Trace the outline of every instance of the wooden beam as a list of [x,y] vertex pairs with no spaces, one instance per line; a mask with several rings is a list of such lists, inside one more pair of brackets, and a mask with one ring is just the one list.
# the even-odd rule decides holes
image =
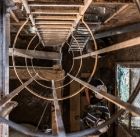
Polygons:
[[54,102],[55,114],[55,118],[57,129],[57,133],[58,137],[66,137],[66,136],[63,123],[62,118],[61,110],[59,105],[58,102],[57,94],[55,89],[55,87],[56,89],[55,84],[53,79],[52,82],[53,94]]
[[51,24],[53,25],[49,24],[51,25],[47,24],[49,25],[38,25],[36,26],[40,29],[43,28],[47,29],[47,28],[51,29],[49,28],[63,28],[61,29],[65,28],[69,28],[69,29],[73,26],[68,24],[64,24],[60,25],[62,24],[57,25],[53,24],[55,25]]
[[59,15],[57,14],[62,15],[72,15],[80,13],[79,12],[79,10],[75,9],[72,10],[68,9],[70,10],[66,9],[68,10],[64,9],[57,9],[53,10],[47,9],[43,10],[45,9],[35,9],[35,11],[30,12],[34,15],[35,14],[50,15],[48,14]]
[[63,2],[64,3],[60,2],[54,2],[56,3],[52,2],[54,3],[50,2],[38,2],[40,3],[36,2],[32,1],[34,2],[29,2],[29,6],[34,7],[78,7],[83,6],[83,2],[73,2],[75,3],[69,2],[69,1],[65,3]]
[[[77,19],[76,19],[74,24],[73,27],[74,28],[76,28],[76,27],[80,20],[83,16],[86,11],[92,2],[92,0],[84,0],[84,6],[81,6],[79,10],[79,14],[77,14]],[[67,39],[68,39],[73,31],[73,29],[69,32],[69,33],[67,37]]]
[[1,117],[5,117],[9,115],[12,110],[18,105],[18,103],[14,101],[9,101],[11,102],[8,102],[5,106],[1,107],[0,111],[0,115]]
[[136,4],[139,11],[140,13],[140,0],[133,0],[135,4]]
[[[46,79],[51,80],[55,79],[56,80],[61,79],[63,78],[65,73],[64,72],[63,70],[53,70],[52,66],[51,68],[45,67],[40,67],[34,66],[34,68],[36,72],[37,73],[42,77]],[[25,80],[30,79],[30,75],[29,75],[25,66],[24,67],[18,66],[17,65],[16,69],[19,76],[22,80]],[[17,75],[16,77],[15,72],[13,68],[14,67],[10,67],[10,79],[17,79]],[[35,74],[31,66],[28,66],[28,68],[31,74],[33,75]],[[37,80],[43,80],[39,77],[36,77]]]
[[25,49],[24,52],[20,51],[20,49],[15,49],[13,52],[13,48],[9,48],[9,56],[13,56],[12,55],[14,51],[14,56],[16,56],[20,57],[33,59],[34,58],[30,55],[28,55],[25,53],[26,51]]
[[13,98],[17,95],[27,86],[38,76],[36,74],[35,76],[31,78],[23,84],[14,90],[9,94],[4,97],[0,100],[0,107],[1,107],[6,104]]
[[[30,9],[28,5],[28,1],[26,0],[21,0],[22,3],[25,8],[25,9],[27,13],[28,15],[29,13],[29,17],[32,24],[36,29],[37,30],[38,30],[35,24],[35,21],[31,13]],[[44,42],[43,42],[39,32],[37,31],[36,31],[39,38],[43,46],[45,46]]]
[[106,23],[110,21],[110,20],[120,13],[127,8],[129,4],[126,4],[124,5],[116,12],[112,15],[106,20],[103,22]]
[[73,24],[75,22],[71,21],[50,21],[46,20],[48,21],[36,21],[37,26],[38,25],[51,24]]
[[118,98],[110,94],[100,90],[86,82],[83,81],[69,74],[68,74],[71,78],[79,83],[93,91],[95,93],[100,95],[104,98],[110,102],[111,102],[116,105],[120,107],[125,110],[129,111],[130,112],[134,115],[136,116],[140,116],[140,108],[134,106],[129,103],[124,102]]
[[11,9],[10,7],[8,10],[9,11],[11,16],[17,24],[19,22],[19,20]]
[[35,20],[44,20],[42,21],[47,20],[64,20],[62,21],[69,20],[75,20],[77,17],[73,15],[68,15],[70,16],[66,15],[48,15],[40,16],[42,15],[37,15],[33,18],[35,18]]
[[74,59],[80,59],[81,57],[84,58],[92,56],[101,54],[109,52],[118,50],[131,47],[135,46],[140,44],[140,37],[135,37],[137,38],[133,38],[129,40],[116,44],[113,45],[99,50],[86,54],[82,55],[83,56],[74,57]]
[[140,31],[140,23],[138,22],[139,23],[130,24],[123,26],[116,27],[108,30],[103,31],[98,33],[99,32],[95,33],[95,38],[97,39],[111,36],[116,35],[118,35],[130,32],[136,32]]
[[53,32],[49,31],[44,31],[46,32],[41,32],[42,36],[44,34],[50,34],[55,35],[53,34],[59,35],[57,34],[62,35],[69,33],[67,32],[69,31],[64,32],[66,31],[63,32],[63,31],[58,32],[60,31],[51,31]]
[[52,28],[44,29],[46,28],[42,29],[41,28],[37,30],[40,32],[46,32],[50,31],[54,32],[52,31],[56,32],[57,31],[62,32],[66,31],[69,32],[70,30],[70,28]]
[[[61,56],[60,53],[54,52],[48,52],[40,51],[34,50],[36,51],[32,50],[18,49],[14,49],[14,55],[19,57],[32,58],[30,59],[35,58],[40,59],[55,60],[60,60]],[[9,48],[9,56],[12,56],[13,50],[13,48]]]

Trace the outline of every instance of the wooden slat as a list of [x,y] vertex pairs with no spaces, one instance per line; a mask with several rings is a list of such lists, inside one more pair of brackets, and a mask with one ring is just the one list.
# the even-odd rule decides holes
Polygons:
[[[54,68],[41,67],[35,66],[34,67],[36,71],[40,76],[49,80],[53,80],[53,79],[57,80],[64,77],[64,72],[63,70],[57,71],[52,69]],[[30,79],[30,75],[29,75],[25,66],[21,67],[18,67],[17,65],[16,69],[19,76],[22,80],[26,80]],[[10,67],[10,79],[17,79],[17,78],[14,71],[13,67]],[[33,67],[28,66],[29,70],[31,73],[32,74],[34,74],[34,72],[32,68]],[[37,80],[41,80],[41,78],[37,77],[36,78]]]
[[70,1],[63,3],[65,2],[61,3],[63,2],[54,2],[56,3],[52,2],[38,2],[40,3],[36,2],[32,1],[34,2],[29,2],[29,6],[34,7],[78,7],[83,6],[83,2],[73,2],[75,3],[69,2]]
[[126,4],[124,5],[116,12],[112,15],[106,20],[103,22],[106,23],[108,22],[121,12],[126,9],[129,5],[130,4]]
[[61,29],[65,28],[69,28],[69,30],[72,26],[73,25],[65,24],[59,25],[61,24],[57,25],[52,25],[54,24],[50,25],[37,25],[37,28],[46,28],[44,29],[50,28],[48,29],[55,28],[63,28]]
[[57,9],[53,10],[47,9],[43,10],[45,9],[37,9],[34,11],[32,11],[32,14],[41,14],[46,15],[44,14],[48,15],[50,14],[55,15],[55,14],[59,15],[57,14],[62,15],[72,15],[80,13],[79,12],[79,10],[74,9],[72,10],[68,9],[70,10],[62,9],[64,10],[60,9],[62,10]]
[[[92,1],[93,0],[84,0],[84,6],[81,6],[79,10],[79,14],[77,14],[77,19],[75,21],[75,25],[74,23],[73,28],[77,28],[76,27],[80,20],[81,19],[88,8]],[[74,30],[72,30],[67,37],[67,39],[68,39],[73,31]]]
[[[28,15],[29,13],[29,17],[30,19],[32,24],[36,29],[37,30],[36,26],[35,25],[35,21],[32,15],[31,13],[30,15],[31,12],[29,7],[28,4],[27,0],[21,0],[22,3],[25,8],[25,9],[27,13]],[[37,34],[43,46],[45,46],[44,44],[44,40],[43,42],[42,39],[40,35],[39,31],[37,31]]]
[[18,105],[18,103],[14,101],[11,101],[9,102],[5,105],[2,107],[1,107],[0,111],[0,115],[1,117],[5,117],[9,115],[12,110]]
[[44,20],[42,21],[47,20],[75,20],[77,17],[73,15],[65,16],[67,15],[45,15],[43,16],[39,15],[34,17],[36,21],[37,20]]
[[63,32],[66,31],[70,31],[70,29],[68,28],[54,28],[42,29],[41,28],[37,30],[40,32],[44,32],[53,31],[51,32],[56,31],[54,32],[59,31]]
[[75,22],[71,21],[36,21],[37,26],[38,25],[47,24],[73,24]]

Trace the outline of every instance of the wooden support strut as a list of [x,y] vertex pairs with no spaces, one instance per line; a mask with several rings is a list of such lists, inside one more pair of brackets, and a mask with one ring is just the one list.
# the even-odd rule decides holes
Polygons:
[[[92,2],[92,0],[84,0],[84,6],[82,6],[79,8],[79,12],[81,13],[77,14],[77,19],[75,20],[75,24],[73,26],[74,29],[75,28],[84,14]],[[73,31],[73,29],[72,30],[71,32],[70,30],[68,37],[67,35],[67,39],[68,39]]]
[[122,101],[118,98],[114,96],[103,91],[101,91],[95,87],[77,78],[69,74],[68,74],[70,77],[84,86],[88,88],[94,92],[102,96],[109,101],[115,104],[123,109],[125,109],[132,113],[133,115],[140,116],[140,108],[134,106],[129,103],[124,102]]
[[0,107],[0,116],[5,117],[8,115],[9,115],[9,114],[18,104],[18,103],[14,101],[11,101],[9,102],[2,107]]
[[35,76],[31,78],[23,84],[14,90],[9,94],[0,100],[0,107],[6,104],[7,103],[13,98],[17,95],[27,86],[38,76],[36,74]]
[[88,57],[93,56],[100,54],[106,53],[109,52],[118,50],[126,48],[135,46],[140,44],[140,37],[135,37],[137,38],[133,38],[129,40],[116,44],[113,45],[99,50],[86,54],[82,55],[83,56],[74,57],[74,59],[79,59]]
[[56,60],[60,60],[61,56],[60,57],[60,53],[54,52],[48,52],[40,51],[32,50],[18,49],[14,49],[14,51],[13,50],[13,48],[9,48],[9,56],[12,56],[12,53],[14,52],[14,55],[19,57],[23,57],[33,59],[34,58],[41,59]]
[[104,23],[107,23],[113,18],[121,12],[127,8],[129,4],[126,4],[124,5],[116,12],[106,20],[105,19]]
[[[95,132],[104,127],[107,125],[109,125],[113,123],[117,118],[121,116],[122,113],[123,115],[124,110],[122,109],[120,109],[116,114],[112,115],[112,117],[104,123],[100,125],[96,128],[95,128],[88,129],[81,131],[75,133],[67,134],[67,137],[78,137],[76,136],[81,137],[86,136],[86,135],[95,133]],[[2,122],[9,125],[12,128],[26,135],[36,137],[46,137],[46,134],[44,133],[35,133],[22,126],[15,123],[11,121],[4,119],[6,118],[0,117],[0,122]],[[139,92],[140,86],[140,81],[139,81],[136,87],[136,88],[129,99],[128,102],[132,103]],[[47,135],[47,137],[55,137],[57,136]]]
[[27,13],[28,15],[29,13],[29,17],[32,23],[32,25],[36,28],[37,32],[37,34],[43,46],[45,46],[44,42],[43,42],[39,32],[38,31],[38,30],[35,25],[36,25],[35,22],[35,21],[30,11],[30,8],[29,8],[27,0],[21,0],[24,6]]
[[62,118],[60,107],[58,103],[57,94],[55,89],[54,80],[52,80],[53,95],[54,99],[55,114],[55,118],[57,126],[57,131],[58,137],[66,137],[66,136],[63,123]]

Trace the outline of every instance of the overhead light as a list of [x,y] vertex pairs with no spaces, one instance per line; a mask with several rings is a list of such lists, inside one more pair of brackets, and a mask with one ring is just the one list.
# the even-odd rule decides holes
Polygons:
[[32,33],[36,33],[36,29],[33,25],[33,27],[30,27],[29,31]]

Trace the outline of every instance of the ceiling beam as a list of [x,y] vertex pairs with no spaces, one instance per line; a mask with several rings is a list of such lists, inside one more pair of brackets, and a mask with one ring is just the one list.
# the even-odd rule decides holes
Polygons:
[[[77,28],[76,27],[80,21],[86,11],[92,2],[92,0],[84,0],[84,6],[81,6],[79,9],[79,14],[77,14],[77,19],[76,19],[74,24],[73,27],[73,28]],[[74,29],[72,29],[69,33],[66,40],[69,38]],[[62,43],[65,44],[65,43],[66,42]]]
[[140,23],[133,23],[135,24],[131,24],[123,26],[116,27],[111,29],[107,30],[97,33],[94,34],[96,39],[107,37],[115,35],[117,35],[130,32],[136,32],[140,31]]
[[73,24],[75,22],[73,21],[58,21],[60,20],[56,21],[50,21],[46,20],[48,21],[36,21],[37,26],[38,25],[51,24]]
[[[26,0],[21,0],[23,5],[24,6],[26,11],[29,16],[30,20],[32,23],[32,24],[36,29],[37,30],[38,30],[36,26],[35,21],[32,14],[31,13],[30,9],[28,5],[28,1]],[[39,32],[38,31],[36,32],[43,46],[45,46],[45,45],[41,37]]]
[[33,18],[35,18],[35,20],[44,20],[42,21],[47,20],[75,20],[77,18],[76,15],[52,15],[54,16],[50,15],[46,15],[40,16],[42,15],[37,15]]
[[57,133],[58,137],[66,137],[66,132],[65,134],[64,126],[62,118],[61,109],[59,105],[58,100],[57,93],[55,88],[56,88],[54,80],[52,80],[52,87],[53,91],[52,95],[53,93],[54,103],[55,117],[56,124],[57,128]]
[[13,48],[9,48],[9,56],[12,56],[12,53],[14,52],[14,55],[20,57],[29,58],[33,59],[32,58],[40,59],[55,60],[60,60],[61,56],[60,53],[54,52],[46,52],[42,51],[32,50],[18,49],[14,49],[14,51],[13,50]]
[[5,117],[9,115],[12,110],[18,105],[18,103],[14,101],[11,101],[9,102],[2,107],[1,107],[0,111],[0,115],[1,117]]
[[63,15],[70,15],[79,14],[79,10],[77,9],[72,9],[74,10],[68,9],[57,9],[53,10],[49,9],[34,9],[36,10],[32,11],[32,14],[36,15],[34,14],[50,15],[48,14],[56,15],[54,14],[58,15],[56,14]]
[[60,25],[62,24],[57,25],[53,24],[49,24],[47,25],[37,25],[38,28],[43,28],[47,29],[48,28],[49,29],[53,28],[53,29],[57,28],[61,28],[64,29],[62,28],[66,29],[64,28],[68,29],[69,27],[69,29],[73,26],[69,24],[64,24]]
[[0,106],[2,106],[6,104],[12,99],[16,96],[27,86],[38,76],[36,74],[35,76],[31,78],[20,86],[14,90],[9,94],[4,97],[0,100]]
[[33,2],[29,2],[29,6],[34,7],[79,7],[84,5],[83,2],[70,2],[70,1],[63,3],[65,2],[61,3],[63,2],[54,2],[56,3],[52,2],[41,2],[31,1]]
[[123,42],[116,44],[113,45],[99,50],[89,53],[82,55],[83,56],[74,57],[74,59],[77,59],[84,58],[97,55],[110,52],[113,51],[114,51],[126,48],[132,47],[138,45],[140,45],[140,37],[135,37],[137,38],[133,38],[129,40],[127,40]]

